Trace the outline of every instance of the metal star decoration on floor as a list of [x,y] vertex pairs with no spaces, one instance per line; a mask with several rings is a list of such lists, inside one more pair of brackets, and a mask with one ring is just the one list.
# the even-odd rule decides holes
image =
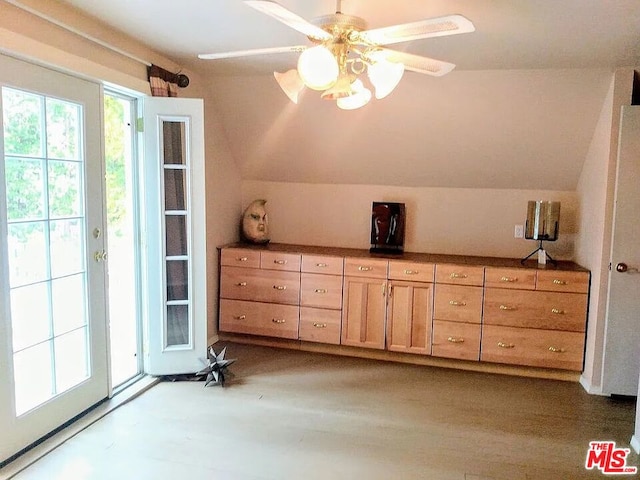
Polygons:
[[195,374],[197,375],[207,375],[204,386],[207,386],[211,383],[218,385],[224,386],[225,380],[225,375],[227,372],[227,367],[236,361],[236,359],[228,360],[224,358],[226,353],[226,347],[218,354],[216,354],[212,346],[210,346],[207,353],[208,366]]

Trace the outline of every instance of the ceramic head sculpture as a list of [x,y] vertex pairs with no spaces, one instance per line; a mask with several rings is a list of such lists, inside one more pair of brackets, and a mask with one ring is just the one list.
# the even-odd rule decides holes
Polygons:
[[266,200],[260,199],[253,201],[245,210],[243,214],[241,231],[243,239],[251,243],[262,244],[268,243],[270,240],[268,232],[268,220],[266,210],[265,208]]

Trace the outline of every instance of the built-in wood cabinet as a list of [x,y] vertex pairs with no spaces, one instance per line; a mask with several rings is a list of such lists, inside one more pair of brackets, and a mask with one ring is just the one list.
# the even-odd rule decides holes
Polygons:
[[301,342],[364,348],[370,350],[386,350],[389,355],[406,354],[417,357],[432,357],[561,370],[582,371],[589,286],[589,272],[570,262],[561,262],[561,266],[540,268],[534,262],[523,266],[517,260],[420,254],[405,254],[401,257],[368,254],[360,250],[271,244],[259,247],[237,245],[221,248],[219,331],[293,340]]
[[345,345],[379,349],[385,349],[386,300],[388,284],[386,279],[388,260],[353,259],[345,258],[345,271],[343,290],[342,329],[341,343]]
[[497,282],[492,282],[485,289],[482,335],[482,349],[481,360],[502,363],[582,371],[586,323],[589,275],[585,272],[534,271],[535,277],[519,283],[515,282],[525,277],[516,273],[493,268],[487,268],[487,277],[494,279],[509,278],[516,279],[506,286]]
[[299,336],[300,340],[330,344],[340,344],[342,320],[343,282],[343,257],[311,255],[302,254],[300,289],[300,315]]

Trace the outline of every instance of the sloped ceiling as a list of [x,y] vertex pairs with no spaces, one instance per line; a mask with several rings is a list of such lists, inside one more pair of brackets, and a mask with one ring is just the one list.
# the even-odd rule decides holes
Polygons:
[[[620,0],[613,2],[586,2],[582,0],[405,0],[398,2],[375,0],[343,0],[341,11],[366,18],[371,28],[455,13],[463,14],[475,23],[476,33],[410,42],[397,46],[409,52],[454,62],[458,67],[445,77],[435,78],[408,72],[397,89],[388,97],[351,112],[339,111],[332,102],[321,100],[317,92],[305,91],[298,105],[291,104],[272,78],[273,70],[285,71],[295,65],[296,55],[286,54],[217,61],[197,60],[196,54],[307,43],[302,35],[244,5],[241,0],[183,0],[179,4],[166,0],[65,0],[69,4],[133,36],[210,79],[214,99],[232,151],[245,179],[293,182],[453,187],[574,190],[615,68],[640,64],[640,1]],[[335,11],[334,0],[279,0],[282,5],[308,20]]]

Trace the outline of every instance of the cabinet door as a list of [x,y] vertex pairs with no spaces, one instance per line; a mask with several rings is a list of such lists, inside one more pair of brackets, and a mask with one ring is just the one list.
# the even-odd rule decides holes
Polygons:
[[387,280],[355,277],[344,277],[344,290],[341,344],[346,345],[380,349],[384,349],[385,343],[385,313]]
[[432,297],[433,287],[431,283],[403,282],[393,282],[390,287],[388,300],[387,333],[387,350],[421,354],[431,354]]

